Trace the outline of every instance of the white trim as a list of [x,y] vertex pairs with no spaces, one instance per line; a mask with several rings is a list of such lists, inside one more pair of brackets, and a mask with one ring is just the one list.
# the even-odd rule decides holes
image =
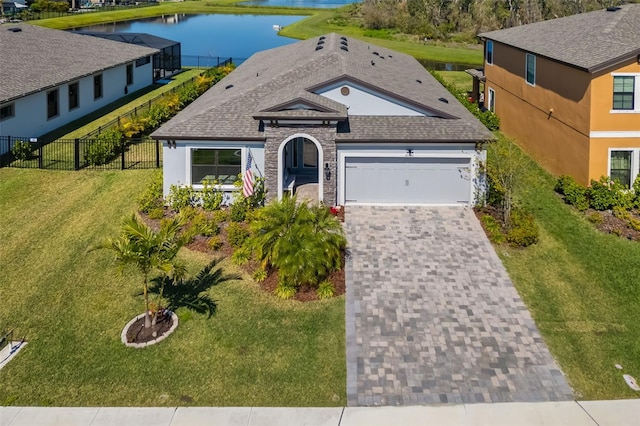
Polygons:
[[288,137],[279,145],[278,152],[278,161],[277,194],[278,200],[281,200],[283,195],[283,177],[284,172],[283,157],[284,149],[287,143],[293,139],[300,137],[312,141],[316,146],[318,150],[318,199],[321,203],[323,200],[323,182],[324,178],[323,173],[323,167],[320,166],[324,164],[324,158],[322,146],[314,137],[304,133],[297,133]]
[[592,138],[640,138],[640,130],[636,131],[591,131],[589,135],[591,139]]
[[[475,160],[476,154],[452,153],[440,153],[429,151],[416,152],[410,157],[406,156],[406,151],[402,150],[394,150],[393,152],[385,153],[369,153],[365,151],[359,151],[339,152],[338,157],[338,165],[337,170],[338,174],[337,181],[338,185],[337,192],[337,197],[338,205],[345,205],[346,179],[346,157],[375,158],[462,158],[469,159],[470,176],[476,176],[477,172],[477,165]],[[458,203],[450,204],[412,204],[408,203],[398,204],[389,204],[385,203],[385,205],[409,205],[415,205],[462,206]],[[471,183],[469,185],[469,205],[473,205],[474,201],[474,189]],[[368,205],[378,205],[374,203],[351,203],[349,204]]]
[[485,105],[489,111],[496,113],[495,112],[495,91],[493,88],[489,87],[487,89],[487,101]]
[[[620,109],[622,110],[610,110],[610,113],[615,114],[639,114],[640,112],[640,110],[624,110]],[[634,102],[635,104],[635,99]]]
[[[640,73],[620,73],[612,72],[611,74],[612,78],[619,77],[634,77],[634,110],[624,109],[611,109],[610,112],[612,114],[635,114],[640,113]],[[612,102],[613,100],[613,85],[612,87]]]

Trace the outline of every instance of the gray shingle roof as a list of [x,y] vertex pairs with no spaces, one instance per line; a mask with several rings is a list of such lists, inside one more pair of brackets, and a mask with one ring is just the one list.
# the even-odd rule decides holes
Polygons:
[[[156,53],[155,49],[82,35],[25,24],[1,24],[0,32],[0,102],[4,102],[110,68]],[[13,28],[18,28],[22,31],[9,31]]]
[[[224,79],[154,133],[152,137],[159,139],[265,139],[259,121],[252,117],[263,117],[274,112],[274,107],[287,104],[297,99],[324,107],[335,117],[346,116],[346,106],[312,92],[322,85],[343,79],[360,82],[386,95],[430,112],[436,117],[401,117],[402,126],[396,126],[396,118],[372,117],[369,121],[378,123],[370,129],[359,125],[365,118],[350,116],[350,120],[355,120],[350,133],[341,137],[357,140],[368,136],[396,141],[420,138],[429,139],[429,135],[449,135],[438,139],[478,141],[492,139],[493,135],[411,56],[349,38],[346,50],[341,49],[341,36],[337,34],[326,34],[322,50],[316,50],[320,38],[314,38],[255,54]],[[282,118],[328,115],[302,110],[280,111]],[[371,129],[379,129],[374,136]]]
[[593,72],[640,54],[640,4],[621,5],[617,11],[600,10],[496,31],[479,34],[480,37],[492,40],[559,61]]

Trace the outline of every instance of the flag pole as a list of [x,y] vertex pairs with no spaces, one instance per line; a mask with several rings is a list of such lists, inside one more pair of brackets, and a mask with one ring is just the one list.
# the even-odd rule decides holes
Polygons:
[[255,161],[255,156],[253,156],[251,149],[252,148],[247,147],[248,151],[249,151],[249,155],[254,158],[253,164],[258,172],[260,176],[258,177],[262,178],[264,177],[263,174]]

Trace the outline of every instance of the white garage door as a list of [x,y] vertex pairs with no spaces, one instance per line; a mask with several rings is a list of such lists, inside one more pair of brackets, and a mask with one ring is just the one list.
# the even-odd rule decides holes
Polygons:
[[396,158],[362,157],[345,157],[345,203],[359,203],[382,204],[394,203],[409,204],[469,204],[471,195],[470,158],[440,158],[400,157]]

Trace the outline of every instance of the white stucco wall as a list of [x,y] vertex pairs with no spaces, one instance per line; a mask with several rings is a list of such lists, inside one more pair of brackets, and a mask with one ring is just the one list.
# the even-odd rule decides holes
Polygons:
[[[348,106],[350,116],[364,115],[377,116],[422,116],[429,115],[425,111],[421,111],[402,102],[353,84],[349,82],[333,85],[316,93],[340,103]],[[348,88],[348,95],[343,95],[341,91],[344,87]]]
[[[125,95],[126,77],[126,65],[123,65],[96,73],[103,75],[103,94],[102,98],[94,100],[93,83],[94,74],[58,86],[59,114],[51,119],[47,119],[47,93],[55,88],[48,89],[8,102],[14,104],[14,116],[0,121],[0,136],[31,137],[37,137],[49,132],[117,100]],[[146,64],[140,67],[136,67],[134,62],[133,67],[134,75],[133,84],[128,86],[128,94],[143,88],[153,83],[152,68],[152,63]],[[79,82],[79,107],[70,111],[68,90],[69,84]]]
[[481,164],[486,163],[486,149],[476,150],[475,144],[467,143],[453,144],[421,143],[397,143],[395,144],[338,144],[337,149],[337,183],[338,187],[337,196],[338,204],[345,204],[345,166],[347,157],[397,157],[401,158],[409,156],[408,150],[412,150],[411,157],[463,158],[469,158],[471,163],[470,190],[473,205],[483,198],[486,190],[486,183],[485,176],[479,173]]
[[[264,171],[264,144],[253,142],[221,141],[176,141],[176,148],[169,148],[167,141],[162,141],[163,145],[163,196],[166,198],[169,194],[172,185],[191,185],[196,189],[200,189],[202,185],[192,185],[191,176],[191,150],[196,149],[240,149],[242,161],[241,168],[242,173],[246,169],[247,157],[249,149],[253,158],[252,169],[254,177],[263,177]],[[228,193],[227,202],[234,188],[231,186],[222,188]]]

